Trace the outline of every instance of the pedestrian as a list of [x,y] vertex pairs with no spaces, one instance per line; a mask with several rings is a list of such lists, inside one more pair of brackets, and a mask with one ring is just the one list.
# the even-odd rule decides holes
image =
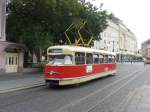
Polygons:
[[132,65],[132,58],[130,62],[131,62]]
[[144,66],[145,68],[146,64],[144,61]]

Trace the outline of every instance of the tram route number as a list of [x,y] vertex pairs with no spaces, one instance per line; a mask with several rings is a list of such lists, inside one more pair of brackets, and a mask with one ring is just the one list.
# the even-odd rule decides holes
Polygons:
[[86,65],[86,73],[92,72],[93,70],[93,69],[92,65],[88,65],[87,67]]

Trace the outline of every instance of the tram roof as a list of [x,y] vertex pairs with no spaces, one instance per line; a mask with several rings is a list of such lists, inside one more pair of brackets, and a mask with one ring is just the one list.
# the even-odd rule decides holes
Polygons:
[[107,54],[116,55],[116,53],[103,50],[99,50],[91,48],[84,47],[78,46],[64,45],[59,45],[57,46],[52,46],[48,48],[48,50],[51,49],[66,49],[70,51],[77,52],[84,52],[97,53]]

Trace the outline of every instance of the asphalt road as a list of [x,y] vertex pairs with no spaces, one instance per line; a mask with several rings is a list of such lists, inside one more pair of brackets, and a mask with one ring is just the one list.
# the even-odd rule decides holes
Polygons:
[[116,76],[111,76],[92,81],[81,85],[65,87],[53,88],[41,87],[29,89],[13,92],[10,93],[0,94],[0,112],[115,112],[119,111],[120,107],[121,109],[123,104],[127,99],[126,98],[137,88],[150,83],[150,76],[149,69],[150,71],[150,66],[143,67],[145,66],[141,63],[132,64],[128,63],[126,64],[118,64],[117,72]]

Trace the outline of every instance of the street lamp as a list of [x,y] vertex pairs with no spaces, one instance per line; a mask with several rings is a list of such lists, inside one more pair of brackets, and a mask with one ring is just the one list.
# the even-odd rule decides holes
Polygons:
[[114,52],[114,39],[113,42],[113,48],[112,52]]

